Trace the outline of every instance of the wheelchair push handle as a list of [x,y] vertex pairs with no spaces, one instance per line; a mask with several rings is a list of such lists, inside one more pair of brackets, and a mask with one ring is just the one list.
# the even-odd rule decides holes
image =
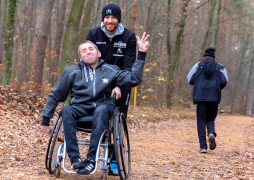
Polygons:
[[116,102],[116,93],[114,93],[112,98],[114,105]]

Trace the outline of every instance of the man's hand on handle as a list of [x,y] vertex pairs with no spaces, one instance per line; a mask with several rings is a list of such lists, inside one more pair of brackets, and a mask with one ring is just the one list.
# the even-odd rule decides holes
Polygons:
[[115,87],[112,91],[111,96],[113,97],[114,94],[116,94],[116,100],[120,99],[121,97],[121,89],[119,87]]
[[147,41],[150,36],[149,34],[147,35],[146,36],[146,32],[144,32],[142,38],[141,36],[141,40],[137,35],[136,37],[139,50],[139,51],[143,52],[147,52],[149,48],[150,44],[148,41]]

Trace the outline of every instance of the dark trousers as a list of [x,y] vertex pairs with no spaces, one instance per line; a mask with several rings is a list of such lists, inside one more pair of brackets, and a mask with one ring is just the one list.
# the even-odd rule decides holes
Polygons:
[[197,129],[200,147],[202,149],[207,149],[206,136],[206,128],[207,130],[207,135],[211,134],[212,132],[216,137],[215,128],[215,120],[217,115],[218,107],[218,103],[216,102],[197,102],[196,110],[197,122]]
[[100,105],[98,106],[94,109],[85,109],[85,107],[81,105],[67,105],[62,108],[62,118],[64,127],[64,131],[66,143],[66,150],[68,154],[70,159],[72,160],[72,159],[80,156],[77,142],[76,133],[76,121],[82,117],[87,116],[93,116],[92,129],[92,133],[91,133],[89,150],[87,155],[87,159],[91,160],[95,160],[95,158],[96,152],[100,137],[105,129],[108,128],[108,122],[112,115],[113,109],[114,111],[114,106],[112,105]]
[[130,98],[131,92],[131,88],[127,87],[123,87],[125,88],[121,88],[121,97],[120,99],[116,101],[116,106],[119,107],[119,111],[123,113],[127,119],[128,106]]

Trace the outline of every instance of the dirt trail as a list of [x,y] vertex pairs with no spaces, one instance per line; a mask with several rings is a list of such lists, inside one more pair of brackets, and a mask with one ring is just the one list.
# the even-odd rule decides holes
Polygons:
[[[132,169],[130,179],[201,179],[254,179],[254,117],[223,115],[218,115],[216,122],[216,131],[218,135],[216,139],[217,147],[213,152],[209,150],[207,154],[201,154],[198,152],[199,148],[198,144],[196,128],[196,120],[192,119],[168,120],[155,123],[138,123],[130,124],[129,129],[131,147]],[[0,144],[0,179],[6,180],[9,179],[55,179],[54,175],[50,175],[45,169],[44,160],[48,137],[41,135],[39,128],[39,123],[31,125],[29,131],[21,127],[21,136],[28,133],[28,137],[33,136],[37,139],[29,140],[34,142],[38,145],[31,144],[22,150],[18,151],[15,149],[15,138],[8,140],[8,133],[3,133],[4,129],[0,129],[2,134]],[[88,176],[82,176],[70,174],[62,172],[61,179],[101,179],[102,173],[99,169],[94,175]],[[14,147],[7,150],[3,142],[9,140],[9,145]],[[6,119],[5,115],[0,113],[1,116],[0,121],[3,125],[3,119]],[[10,128],[15,121],[8,121]],[[118,179],[117,177],[109,176],[109,179]],[[34,148],[37,147],[40,142],[40,148]],[[38,140],[38,136],[42,139]]]
[[157,125],[151,124],[147,126],[147,129],[138,130],[136,134],[132,133],[131,137],[133,158],[132,161],[132,178],[135,179],[216,179],[254,179],[254,118],[238,116],[219,115],[216,121],[216,131],[218,135],[216,139],[217,145],[216,149],[205,154],[201,154],[198,152],[199,148],[197,139],[196,122],[195,120],[182,120],[177,122],[173,121],[169,121],[161,122]]

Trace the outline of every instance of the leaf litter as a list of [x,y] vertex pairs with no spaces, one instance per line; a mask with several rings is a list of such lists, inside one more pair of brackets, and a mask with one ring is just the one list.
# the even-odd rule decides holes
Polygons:
[[[130,139],[132,167],[130,179],[237,179],[254,179],[254,118],[252,117],[221,114],[216,118],[216,130],[218,134],[216,138],[217,148],[211,152],[209,149],[207,154],[200,154],[198,144],[196,128],[195,110],[191,109],[186,109],[182,111],[183,117],[178,110],[164,108],[160,109],[130,106],[128,117],[128,127]],[[45,168],[45,155],[49,137],[41,132],[40,125],[41,118],[41,113],[46,102],[46,98],[30,92],[23,93],[8,86],[0,86],[0,179],[54,179],[54,175],[50,175]],[[69,174],[62,172],[61,177],[65,179],[82,179],[84,176]],[[87,176],[87,179],[101,179],[103,173],[98,169],[95,174]],[[56,109],[56,114],[60,111],[62,104]],[[113,176],[109,176],[109,179],[118,179],[118,177]]]

